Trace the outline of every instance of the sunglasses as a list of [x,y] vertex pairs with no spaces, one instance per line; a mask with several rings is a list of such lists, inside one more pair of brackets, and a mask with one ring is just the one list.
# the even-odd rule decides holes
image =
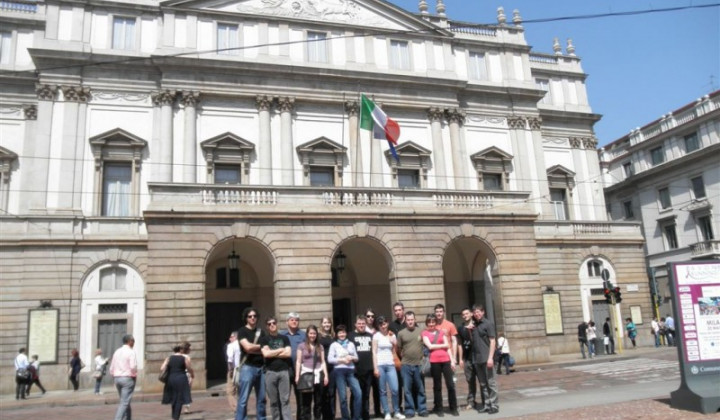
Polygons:
[[246,317],[248,318],[257,318],[257,315],[255,314],[251,314]]
[[269,326],[271,325],[275,325],[278,324],[274,321],[269,321],[271,322],[267,322],[268,327]]
[[364,316],[367,318],[373,318],[376,316],[372,314],[368,314]]

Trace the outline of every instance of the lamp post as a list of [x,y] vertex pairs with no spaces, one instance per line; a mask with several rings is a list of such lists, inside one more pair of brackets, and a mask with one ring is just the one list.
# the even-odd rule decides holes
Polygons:
[[346,255],[342,252],[341,248],[335,257],[335,266],[336,270],[340,273],[345,269],[346,261]]
[[230,270],[237,270],[238,268],[240,257],[235,251],[234,248],[234,243],[232,252],[228,256],[228,266]]

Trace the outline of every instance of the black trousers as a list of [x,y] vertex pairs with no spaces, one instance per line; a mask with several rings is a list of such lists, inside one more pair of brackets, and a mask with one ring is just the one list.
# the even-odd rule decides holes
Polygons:
[[457,401],[455,387],[453,380],[453,374],[450,362],[445,362],[441,363],[431,363],[431,372],[433,380],[433,388],[434,406],[433,411],[438,412],[442,411],[443,407],[442,386],[442,380],[444,376],[447,391],[448,389],[448,398],[449,408],[453,411],[457,410]]
[[300,392],[300,399],[301,407],[299,420],[322,420],[323,396],[324,388],[323,384],[316,384],[313,388],[312,392]]
[[334,420],[336,412],[336,393],[335,380],[332,367],[328,365],[328,373],[329,377],[327,386],[323,387],[322,408],[322,420]]
[[[359,417],[363,420],[370,420],[369,409],[369,401],[370,395],[372,391],[372,385],[374,374],[372,370],[357,372],[355,372],[355,376],[359,383],[361,391],[362,396],[361,413],[358,417],[355,413],[351,413],[351,417],[355,418]],[[353,405],[353,398],[351,398],[351,408]]]
[[16,373],[15,377],[16,385],[16,399],[25,399],[26,397],[29,385],[29,381],[27,379],[18,377]]

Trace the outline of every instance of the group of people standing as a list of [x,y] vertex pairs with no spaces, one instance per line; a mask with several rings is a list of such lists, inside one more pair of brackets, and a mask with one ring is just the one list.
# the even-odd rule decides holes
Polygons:
[[25,348],[20,348],[14,362],[15,370],[16,392],[16,400],[25,399],[30,394],[30,390],[33,384],[36,384],[44,395],[46,391],[39,379],[40,364],[38,355],[32,355],[32,362],[27,357]]
[[[226,350],[229,402],[235,413],[235,420],[246,420],[250,395],[255,390],[257,419],[263,420],[267,418],[266,399],[273,420],[292,420],[290,405],[291,392],[295,396],[298,420],[333,420],[338,398],[342,420],[370,420],[370,396],[373,395],[375,414],[387,420],[426,417],[431,413],[444,416],[442,388],[443,380],[448,394],[449,411],[452,415],[459,416],[454,377],[458,366],[463,369],[470,386],[467,408],[496,414],[499,410],[494,360],[496,337],[494,324],[486,318],[484,309],[480,304],[463,310],[463,323],[460,330],[446,318],[443,304],[436,305],[433,313],[426,316],[424,329],[419,326],[414,312],[406,310],[400,301],[393,305],[394,320],[376,315],[372,308],[357,316],[352,331],[345,325],[334,326],[330,317],[323,317],[320,326],[308,325],[304,330],[300,329],[300,315],[295,312],[287,313],[285,330],[280,330],[276,317],[266,317],[263,329],[256,308],[246,308],[242,315],[244,326],[230,335]],[[432,377],[434,406],[430,411],[427,406],[424,379],[425,375]],[[476,404],[477,383],[480,385],[482,400]]]
[[[578,338],[581,354],[583,359],[587,358],[585,352],[587,348],[589,358],[594,358],[597,354],[597,342],[600,337],[599,337],[596,325],[594,321],[591,320],[587,322],[583,321],[578,326]],[[616,354],[615,349],[614,329],[613,328],[609,317],[607,317],[602,327],[602,337],[605,350],[605,354],[613,355]]]

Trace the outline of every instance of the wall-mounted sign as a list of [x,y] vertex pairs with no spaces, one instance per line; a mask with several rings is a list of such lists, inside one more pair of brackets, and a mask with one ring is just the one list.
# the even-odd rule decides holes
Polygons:
[[547,292],[543,294],[543,302],[545,318],[546,332],[547,335],[554,335],[563,334],[563,329],[561,307],[560,294],[555,292]]
[[44,364],[53,364],[57,363],[58,353],[59,310],[55,308],[43,308],[29,310],[28,333],[28,345],[27,351],[29,356],[38,355],[39,361]]

